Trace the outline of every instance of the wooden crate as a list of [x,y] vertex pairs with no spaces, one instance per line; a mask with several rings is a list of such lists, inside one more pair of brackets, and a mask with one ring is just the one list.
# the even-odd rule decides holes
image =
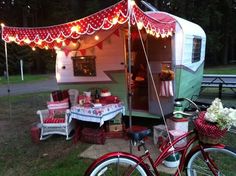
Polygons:
[[109,124],[109,127],[108,128],[110,132],[116,132],[123,131],[123,124]]
[[120,113],[116,115],[113,119],[109,120],[109,123],[114,124],[121,124],[122,122],[122,114]]

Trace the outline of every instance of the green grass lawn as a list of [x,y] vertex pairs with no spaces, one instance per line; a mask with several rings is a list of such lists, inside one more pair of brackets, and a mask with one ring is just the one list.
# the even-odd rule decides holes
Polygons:
[[[24,80],[22,80],[21,75],[10,75],[9,77],[9,81],[11,84],[24,83],[33,82],[42,80],[46,80],[50,78],[51,75],[41,75],[43,74],[35,75],[31,75],[27,74],[25,75],[24,76]],[[0,76],[0,85],[7,84],[7,80],[6,78],[2,76],[1,78]]]
[[64,136],[54,136],[49,139],[36,144],[31,141],[30,130],[31,126],[40,121],[35,112],[39,109],[46,109],[46,103],[49,99],[49,92],[47,93],[28,94],[8,97],[0,97],[0,132],[1,136],[0,141],[0,175],[4,176],[65,176],[69,175],[76,176],[82,176],[89,165],[92,161],[88,159],[79,158],[80,153],[90,146],[89,144],[79,142],[74,145],[72,140],[66,141]]
[[[68,176],[66,175],[75,176],[82,176],[89,165],[91,164],[92,160],[79,157],[80,153],[90,146],[90,144],[80,142],[73,144],[72,140],[66,141],[64,136],[54,136],[46,140],[36,144],[31,141],[30,130],[31,126],[39,121],[36,111],[39,109],[44,109],[49,98],[49,92],[44,93],[29,94],[7,97],[0,97],[0,132],[1,136],[0,141],[0,175],[3,176]],[[236,147],[236,139],[234,134],[230,134],[225,140],[226,143]],[[163,176],[167,176],[167,174],[160,174]]]
[[[71,141],[66,141],[64,136],[54,136],[37,144],[31,142],[30,129],[32,125],[39,122],[39,118],[36,114],[37,109],[46,109],[46,103],[49,99],[49,92],[44,93],[26,94],[22,95],[0,97],[0,132],[1,136],[0,141],[0,176],[68,176],[66,175],[75,176],[82,176],[92,160],[79,157],[80,153],[90,146],[90,144],[79,142],[75,144]],[[49,75],[27,75],[24,82],[29,82],[39,80],[48,79]],[[236,141],[235,134],[230,133],[224,140],[224,142],[235,147],[236,149]],[[204,98],[218,96],[215,93],[206,89],[203,94]],[[235,104],[235,96],[229,95],[230,102],[228,102],[228,95],[223,99],[223,103],[231,103]],[[11,83],[22,83],[20,76],[14,76],[10,78]],[[236,66],[235,69],[230,69],[230,74],[235,74]],[[0,84],[6,84],[6,80],[0,79]],[[214,73],[220,73],[219,70],[214,69]],[[210,73],[207,69],[206,73]],[[220,74],[225,74],[225,72]]]
[[225,74],[236,75],[236,65],[230,65],[226,66],[221,66],[206,68],[204,70],[204,74]]

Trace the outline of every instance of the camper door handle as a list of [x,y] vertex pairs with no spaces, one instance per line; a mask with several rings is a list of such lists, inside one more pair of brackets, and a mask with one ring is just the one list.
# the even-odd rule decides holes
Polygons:
[[124,65],[124,62],[119,63],[122,65]]

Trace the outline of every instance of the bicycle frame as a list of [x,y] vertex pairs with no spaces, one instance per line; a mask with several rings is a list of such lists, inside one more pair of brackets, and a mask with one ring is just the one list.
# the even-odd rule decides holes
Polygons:
[[[201,151],[205,160],[205,161],[209,161],[209,163],[207,162],[208,167],[210,168],[214,175],[218,175],[217,174],[214,168],[218,167],[214,165],[214,161],[211,160],[208,155],[204,150],[206,148],[212,147],[219,148],[223,148],[226,146],[222,144],[211,145],[213,144],[204,144],[200,142],[199,143],[198,137],[195,131],[193,130],[192,130],[181,136],[172,141],[172,145],[167,141],[160,146],[164,150],[157,157],[154,162],[151,156],[150,152],[146,149],[144,145],[143,145],[145,152],[142,156],[138,157],[129,153],[121,152],[112,152],[105,155],[100,158],[93,163],[93,165],[96,165],[105,159],[111,157],[123,156],[130,157],[137,162],[137,165],[127,173],[127,176],[128,176],[132,173],[136,166],[141,165],[146,168],[144,169],[151,174],[150,168],[143,162],[147,159],[150,161],[151,165],[156,176],[159,176],[159,173],[156,168],[159,165],[169,156],[175,152],[180,152],[181,156],[180,163],[177,170],[174,175],[174,176],[178,176],[179,175],[179,171],[183,171],[185,165],[190,158],[195,152],[200,151]],[[174,151],[170,151],[171,148],[180,141],[189,136],[189,140],[188,140],[186,145],[181,147],[174,147]],[[92,164],[88,170],[93,167]]]
[[[165,159],[172,154],[174,153],[172,152],[180,152],[181,154],[181,158],[180,163],[177,170],[174,175],[177,176],[179,175],[179,171],[183,171],[184,168],[186,163],[192,155],[194,153],[199,150],[201,151],[206,161],[210,161],[211,162],[207,163],[208,166],[212,171],[215,175],[217,175],[212,165],[216,168],[218,167],[216,166],[215,166],[213,161],[212,161],[204,150],[204,148],[213,147],[213,146],[217,148],[223,148],[226,146],[222,144],[213,145],[209,144],[206,144],[208,145],[199,142],[198,137],[196,134],[197,133],[193,130],[192,130],[181,136],[172,141],[172,145],[169,143],[165,143],[159,148],[164,148],[164,149],[160,154],[155,161],[154,163],[151,157],[150,158],[150,153],[148,152],[144,155],[149,155],[149,159],[154,171],[156,175],[160,175],[159,174],[156,168],[156,167],[162,163],[164,159]],[[180,141],[187,137],[191,137],[188,140],[186,145],[182,147],[174,147],[174,151],[170,151],[171,148]],[[194,147],[192,146],[195,145]]]
[[[183,170],[185,162],[185,159],[187,155],[191,155],[192,152],[188,150],[192,145],[193,143],[197,141],[197,136],[196,136],[194,131],[192,130],[181,136],[172,141],[172,144],[168,143],[164,143],[159,147],[163,149],[164,149],[160,154],[155,161],[154,163],[153,160],[150,155],[149,151],[144,154],[147,155],[148,155],[148,159],[149,159],[153,169],[156,175],[160,175],[159,174],[156,168],[156,167],[163,162],[164,158],[165,159],[172,154],[174,153],[172,152],[180,152],[182,156],[179,164],[178,169],[174,175],[178,175],[178,170],[181,171]],[[188,141],[186,145],[182,147],[174,147],[174,151],[170,151],[171,148],[180,141],[184,139],[185,138],[189,137],[192,136]],[[196,150],[198,149],[197,147]]]

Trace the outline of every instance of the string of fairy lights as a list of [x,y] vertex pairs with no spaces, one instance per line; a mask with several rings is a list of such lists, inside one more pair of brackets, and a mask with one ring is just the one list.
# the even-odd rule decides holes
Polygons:
[[[42,49],[59,49],[68,46],[72,48],[78,48],[78,40],[84,35],[95,35],[94,38],[95,40],[99,41],[99,36],[95,33],[100,30],[108,30],[114,26],[123,24],[127,22],[129,18],[131,18],[132,24],[137,26],[138,30],[145,29],[147,34],[151,35],[157,38],[162,37],[160,38],[170,37],[173,35],[175,28],[175,20],[173,19],[169,21],[160,21],[146,14],[136,5],[134,0],[129,1],[127,0],[123,0],[118,3],[110,7],[89,16],[81,19],[64,24],[46,27],[30,28],[8,27],[1,23],[2,31],[2,38],[6,43],[14,42],[20,45],[29,45],[34,51],[38,47]],[[130,1],[131,8],[128,7],[129,3]]]

